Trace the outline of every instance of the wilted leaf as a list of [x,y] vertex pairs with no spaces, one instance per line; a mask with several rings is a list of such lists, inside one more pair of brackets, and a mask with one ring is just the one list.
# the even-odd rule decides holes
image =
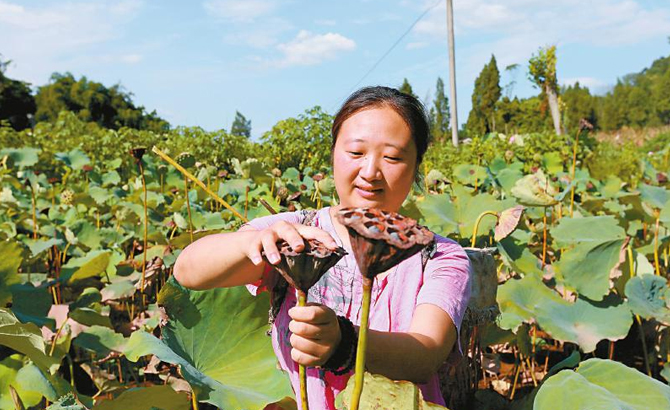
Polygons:
[[535,174],[527,175],[517,181],[513,188],[511,189],[511,193],[517,198],[520,204],[527,206],[550,206],[558,203],[554,196],[558,194],[558,190],[554,187],[541,170],[538,170]]
[[525,208],[520,205],[519,205],[503,210],[500,214],[496,225],[494,229],[494,238],[496,243],[509,235],[516,229]]

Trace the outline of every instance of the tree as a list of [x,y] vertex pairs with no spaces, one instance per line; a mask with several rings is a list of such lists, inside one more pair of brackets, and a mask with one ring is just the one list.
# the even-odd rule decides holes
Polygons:
[[416,94],[414,94],[413,90],[410,84],[407,79],[408,78],[404,78],[402,85],[400,86],[398,90],[403,93],[410,95],[416,98],[418,98]]
[[578,81],[573,86],[564,87],[561,91],[561,99],[564,104],[563,121],[564,127],[568,130],[578,130],[580,119],[585,119],[595,127],[597,127],[596,101],[587,87],[581,87]]
[[558,86],[556,68],[556,46],[552,45],[540,49],[537,54],[534,54],[529,61],[529,78],[542,92],[546,97],[550,109],[555,131],[559,136],[562,132],[560,121],[560,113],[558,99]]
[[0,59],[0,121],[7,120],[12,127],[16,130],[21,130],[29,127],[31,122],[31,118],[34,114],[36,109],[35,100],[32,94],[28,83],[8,78],[4,74],[11,61],[4,62]]
[[435,141],[443,142],[447,137],[449,130],[450,121],[449,106],[449,102],[445,93],[443,80],[439,77],[438,77],[436,85],[435,97],[429,112],[431,131],[433,137]]
[[238,111],[236,111],[235,119],[232,124],[231,131],[232,135],[240,136],[250,138],[251,134],[251,120],[247,120],[245,116]]
[[106,128],[117,129],[124,127],[161,132],[169,129],[169,124],[158,116],[155,111],[149,113],[141,106],[135,106],[132,100],[132,94],[124,92],[120,85],[115,85],[109,88],[100,83],[90,81],[84,76],[77,81],[71,73],[64,74],[54,73],[51,77],[50,83],[39,88],[35,98],[37,108],[35,117],[39,121],[53,121],[58,118],[59,111],[72,111],[82,120],[88,122],[95,122]]
[[469,114],[466,126],[469,133],[474,134],[485,134],[496,130],[495,114],[496,104],[501,96],[501,88],[499,84],[500,79],[500,75],[495,57],[492,55],[491,60],[483,68],[476,80],[472,96],[472,108]]

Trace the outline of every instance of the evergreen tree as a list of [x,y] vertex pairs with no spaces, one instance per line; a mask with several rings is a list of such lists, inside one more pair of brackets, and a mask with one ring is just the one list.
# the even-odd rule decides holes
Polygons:
[[143,106],[135,106],[132,100],[132,94],[124,92],[120,85],[115,85],[109,88],[100,83],[90,81],[84,76],[77,81],[71,73],[64,74],[54,73],[51,77],[50,83],[39,88],[35,98],[37,110],[35,116],[37,121],[55,121],[61,111],[72,111],[82,120],[88,122],[95,122],[106,128],[117,129],[124,127],[161,132],[169,129],[169,124],[158,116],[156,112],[147,113]]
[[492,55],[490,62],[484,66],[476,80],[472,96],[472,108],[469,114],[466,127],[470,135],[482,135],[496,130],[496,104],[501,97],[500,76],[495,57]]
[[431,131],[433,137],[435,141],[444,142],[448,137],[450,123],[449,102],[444,90],[444,84],[442,79],[438,77],[436,85],[435,97],[429,112]]
[[585,119],[591,123],[595,128],[599,123],[596,114],[596,100],[591,94],[588,88],[580,86],[578,81],[573,86],[564,87],[561,91],[561,99],[564,104],[563,119],[563,125],[569,132],[578,130],[580,119]]
[[7,120],[12,127],[17,130],[21,130],[30,126],[30,120],[36,110],[35,101],[28,84],[21,81],[11,79],[5,76],[6,67],[12,62],[10,61],[4,62],[0,59],[0,121]]
[[403,93],[410,95],[416,98],[418,98],[416,94],[414,94],[413,90],[410,84],[407,79],[408,78],[404,78],[403,82],[399,89],[398,90]]
[[236,111],[235,119],[232,124],[231,130],[231,134],[248,138],[250,138],[251,134],[251,120],[247,120],[245,116],[238,111]]

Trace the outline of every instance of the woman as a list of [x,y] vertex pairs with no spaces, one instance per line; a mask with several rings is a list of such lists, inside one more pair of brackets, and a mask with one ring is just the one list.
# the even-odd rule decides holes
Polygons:
[[[397,212],[409,193],[428,145],[429,130],[423,106],[413,97],[387,87],[367,87],[349,97],[335,117],[332,129],[332,161],[335,184],[340,204],[319,210],[312,223],[305,225],[305,214],[300,212],[286,213],[256,219],[235,232],[207,236],[187,247],[178,258],[174,271],[176,279],[184,286],[195,289],[247,285],[254,294],[263,286],[268,287],[278,275],[261,257],[262,250],[271,264],[280,261],[276,241],[285,240],[296,250],[304,249],[303,239],[318,239],[331,249],[342,246],[349,252],[308,293],[308,306],[297,308],[295,292],[289,291],[273,324],[273,346],[282,368],[288,372],[295,391],[299,391],[298,363],[308,366],[308,395],[311,409],[334,409],[335,396],[345,387],[351,372],[342,375],[334,374],[328,361],[342,346],[343,319],[359,325],[362,289],[360,274],[353,255],[346,228],[337,221],[335,214],[341,207],[372,207]],[[366,368],[370,372],[380,374],[395,380],[408,380],[419,384],[426,400],[444,405],[436,372],[453,348],[469,296],[469,262],[463,249],[455,242],[436,235],[436,253],[423,266],[421,255],[417,254],[377,277],[373,286]]]

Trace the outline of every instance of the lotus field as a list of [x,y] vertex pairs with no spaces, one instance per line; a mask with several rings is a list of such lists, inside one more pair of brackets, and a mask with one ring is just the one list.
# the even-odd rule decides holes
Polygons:
[[[328,168],[278,169],[269,161],[250,158],[228,159],[223,165],[157,145],[120,151],[102,161],[81,147],[60,152],[26,145],[0,148],[0,410],[40,408],[61,409],[296,409],[288,378],[277,369],[268,331],[269,294],[252,297],[245,288],[187,291],[171,278],[172,267],[182,248],[203,235],[236,229],[245,221],[277,211],[320,208],[337,202]],[[669,148],[638,155],[635,161],[636,178],[624,173],[596,173],[585,164],[599,154],[573,135],[561,149],[528,152],[528,147],[544,145],[540,135],[494,136],[472,142],[489,148],[485,156],[460,155],[444,167],[429,153],[423,179],[400,211],[441,235],[455,239],[464,246],[489,250],[497,278],[497,304],[501,314],[494,320],[473,327],[463,349],[472,356],[475,389],[469,409],[670,409],[670,289],[668,285],[670,232]],[[375,400],[385,401],[384,388],[398,388],[397,400],[416,400],[413,385],[369,377],[361,406],[371,409]],[[507,227],[508,235],[495,235],[507,222],[508,212],[521,218]]]

